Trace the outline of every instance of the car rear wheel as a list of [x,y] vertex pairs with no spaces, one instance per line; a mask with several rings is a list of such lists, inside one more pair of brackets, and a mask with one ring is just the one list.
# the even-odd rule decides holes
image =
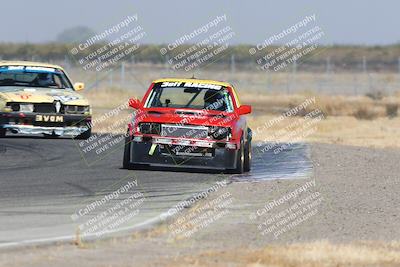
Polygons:
[[0,128],[0,138],[7,136],[6,135],[6,129],[2,128]]

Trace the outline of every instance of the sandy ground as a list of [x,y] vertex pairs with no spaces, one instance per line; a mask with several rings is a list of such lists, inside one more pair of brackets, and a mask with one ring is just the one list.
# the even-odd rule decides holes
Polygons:
[[164,223],[147,232],[137,233],[126,238],[73,245],[64,245],[4,251],[0,255],[0,266],[199,266],[384,266],[400,266],[400,231],[398,230],[400,209],[399,202],[400,149],[375,149],[323,144],[312,144],[312,156],[314,167],[314,175],[308,179],[234,183],[215,192],[207,199],[202,200],[170,221]]

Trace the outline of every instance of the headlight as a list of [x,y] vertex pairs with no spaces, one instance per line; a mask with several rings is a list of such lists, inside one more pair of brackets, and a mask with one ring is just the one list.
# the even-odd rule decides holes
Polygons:
[[209,127],[209,135],[213,138],[219,140],[221,140],[227,138],[230,134],[230,128],[225,127],[221,127],[211,126],[213,127]]
[[90,106],[78,106],[78,111],[83,111],[81,112],[85,113],[90,111]]
[[20,107],[19,111],[22,112],[33,112],[34,108],[34,105],[32,104],[21,104],[19,105]]
[[90,111],[90,106],[80,106],[72,105],[68,105],[64,107],[65,113],[74,114],[83,114]]
[[17,103],[7,103],[5,108],[8,110],[15,112],[33,112],[34,108],[34,106],[33,104]]

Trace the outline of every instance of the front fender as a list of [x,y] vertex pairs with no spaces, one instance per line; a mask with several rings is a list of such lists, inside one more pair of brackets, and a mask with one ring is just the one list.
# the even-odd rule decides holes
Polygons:
[[246,141],[248,140],[248,130],[247,123],[246,119],[242,116],[232,124],[232,142],[236,143],[238,146],[243,136],[243,140]]

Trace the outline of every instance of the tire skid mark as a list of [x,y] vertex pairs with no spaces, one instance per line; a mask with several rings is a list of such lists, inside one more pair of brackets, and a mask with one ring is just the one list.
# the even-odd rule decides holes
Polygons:
[[[276,147],[285,146],[287,147],[278,153],[274,153],[274,149],[263,151],[262,146],[256,144],[252,151],[253,156],[252,169],[248,174],[233,175],[231,179],[236,182],[253,182],[269,180],[284,179],[303,179],[311,177],[313,166],[310,157],[310,150],[308,145],[304,143],[296,143],[292,144],[286,143],[281,143],[276,145]],[[265,147],[267,144],[263,144]]]
[[[47,142],[43,142],[41,139],[27,138],[23,141],[29,141],[27,142],[22,142],[22,138],[5,138],[0,140],[0,153],[1,157],[0,166],[0,170],[10,170],[32,168],[36,169],[41,168],[47,166],[54,165],[54,161],[61,160],[65,157],[60,149],[53,144],[54,147],[49,149],[49,145]],[[54,152],[49,154],[49,151]]]

